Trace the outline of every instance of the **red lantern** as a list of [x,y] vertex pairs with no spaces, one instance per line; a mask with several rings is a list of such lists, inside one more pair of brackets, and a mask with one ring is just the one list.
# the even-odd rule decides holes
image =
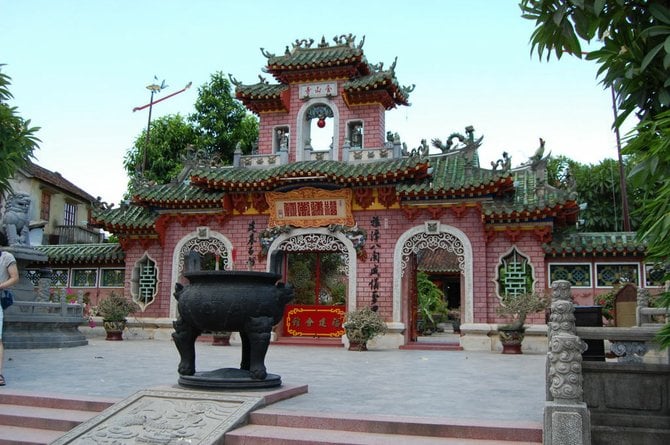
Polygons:
[[326,125],[325,118],[323,117],[319,117],[317,124],[318,127],[320,128],[324,128]]

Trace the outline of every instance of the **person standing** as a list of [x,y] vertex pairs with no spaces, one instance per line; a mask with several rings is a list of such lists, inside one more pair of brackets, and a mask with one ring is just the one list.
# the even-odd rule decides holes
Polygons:
[[[19,282],[19,273],[15,258],[11,253],[0,250],[0,292],[11,287]],[[0,386],[4,386],[6,383],[2,371],[4,360],[4,348],[2,342],[2,334],[4,319],[4,311],[0,306]],[[0,232],[0,247],[5,247],[9,244],[5,233]]]

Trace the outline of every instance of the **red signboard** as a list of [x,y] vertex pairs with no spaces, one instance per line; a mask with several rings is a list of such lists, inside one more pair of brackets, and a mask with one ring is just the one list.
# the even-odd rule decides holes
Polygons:
[[285,325],[284,334],[291,336],[328,337],[339,337],[344,334],[344,330],[343,326],[345,314],[345,306],[287,305],[285,311]]

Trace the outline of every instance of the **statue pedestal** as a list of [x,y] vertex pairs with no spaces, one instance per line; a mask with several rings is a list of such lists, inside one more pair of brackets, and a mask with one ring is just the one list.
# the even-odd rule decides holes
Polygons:
[[181,375],[178,380],[178,384],[185,387],[215,389],[247,389],[270,388],[281,386],[281,376],[268,373],[265,379],[261,380],[251,378],[249,371],[233,368],[222,368],[217,370],[205,372],[197,372],[191,376]]
[[45,297],[40,298],[34,284],[29,280],[25,272],[30,264],[33,268],[42,263],[46,263],[48,259],[46,255],[31,247],[13,246],[2,249],[12,254],[16,258],[20,279],[19,283],[12,288],[15,298],[15,303],[4,311],[4,326],[2,338],[3,344],[6,349],[30,349],[71,347],[87,345],[88,341],[77,328],[86,321],[83,315],[82,306],[78,304],[56,303],[45,301]]

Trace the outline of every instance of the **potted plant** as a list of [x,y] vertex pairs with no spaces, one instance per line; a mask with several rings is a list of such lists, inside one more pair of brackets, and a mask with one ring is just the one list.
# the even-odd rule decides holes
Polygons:
[[540,312],[547,308],[549,304],[549,300],[544,294],[535,292],[528,292],[518,295],[506,294],[501,297],[501,305],[497,310],[497,314],[511,321],[507,324],[498,326],[498,334],[503,347],[502,354],[521,354],[521,347],[525,333],[525,327],[524,325],[527,315]]
[[126,298],[112,291],[108,296],[99,301],[95,311],[98,316],[102,317],[103,323],[106,333],[106,340],[113,340],[117,341],[122,340],[122,333],[126,326],[126,317],[130,314],[140,310],[139,305],[133,301]]
[[444,294],[440,288],[431,281],[426,273],[422,272],[417,272],[418,316],[418,331],[423,335],[430,335],[437,330],[437,324],[448,315],[448,308],[447,304],[444,300]]
[[349,350],[362,351],[367,350],[367,341],[377,336],[386,333],[387,328],[386,324],[379,314],[368,307],[347,313],[343,326],[349,342]]

